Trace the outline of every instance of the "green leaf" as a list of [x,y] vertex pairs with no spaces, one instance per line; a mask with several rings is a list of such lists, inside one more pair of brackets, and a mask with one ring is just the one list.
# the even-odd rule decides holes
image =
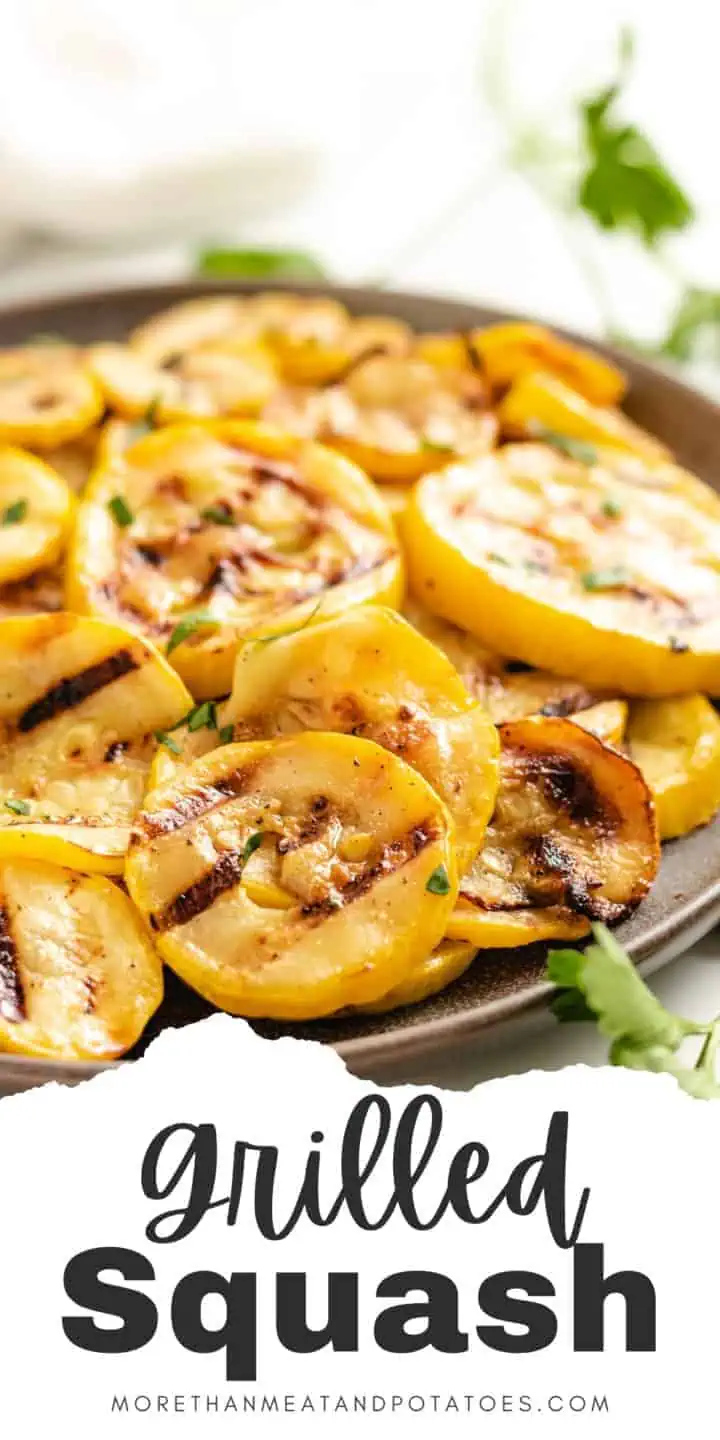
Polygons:
[[694,217],[694,209],[687,195],[665,165],[647,136],[636,126],[619,122],[614,113],[633,57],[632,35],[626,30],[621,35],[618,79],[581,105],[580,114],[588,165],[578,184],[577,201],[581,208],[603,229],[637,234],[650,249],[666,233],[684,229]]
[[200,511],[201,518],[210,523],[226,526],[234,526],[236,522],[235,517],[231,511],[220,505],[210,505]]
[[219,278],[236,276],[256,279],[293,278],[326,279],[326,273],[320,263],[308,252],[298,250],[207,248],[197,256],[195,268],[200,275]]
[[532,430],[533,436],[541,440],[575,460],[586,465],[593,465],[598,463],[599,456],[596,447],[588,443],[560,433],[537,423]]
[[206,628],[210,629],[219,627],[222,622],[214,615],[209,612],[198,612],[188,613],[173,630],[169,638],[165,654],[170,655],[175,649],[199,630]]
[[132,443],[143,438],[157,427],[158,410],[162,397],[158,394],[151,399],[143,416],[130,425],[128,440]]
[[174,754],[180,756],[182,752],[181,748],[168,732],[161,731],[157,731],[154,734],[157,743],[164,746]]
[[186,719],[188,731],[193,733],[203,728],[217,729],[216,706],[216,701],[205,701],[193,707]]
[[666,335],[658,347],[660,353],[678,361],[685,362],[695,359],[708,359],[717,363],[720,359],[720,292],[690,286],[682,295]]
[[607,497],[601,504],[601,513],[606,517],[612,519],[616,519],[621,517],[623,513],[623,507],[619,502],[611,497]]
[[450,879],[445,865],[441,864],[435,868],[427,880],[425,888],[427,892],[438,895],[445,895],[449,893],[451,888]]
[[22,498],[9,505],[2,513],[0,520],[0,524],[4,527],[15,525],[23,521],[26,516],[28,508],[28,501]]
[[629,574],[625,567],[619,565],[602,570],[585,572],[580,577],[581,584],[586,591],[598,591],[616,589],[628,584]]
[[[696,1023],[674,1015],[665,1008],[643,981],[624,949],[603,925],[593,924],[594,941],[585,951],[559,950],[549,952],[546,978],[563,987],[554,998],[551,1006],[559,1020],[595,1018],[599,1029],[611,1042],[609,1058],[613,1065],[671,1075],[692,1096],[708,1099],[720,1096],[720,1090],[715,1073],[715,1064],[720,1041],[720,1017],[709,1024]],[[704,1036],[704,1042],[694,1067],[685,1065],[677,1053],[685,1040],[693,1036]]]
[[31,805],[26,800],[13,799],[9,799],[4,802],[7,810],[19,816],[28,816],[31,812]]
[[108,502],[108,508],[112,515],[117,525],[121,528],[128,528],[133,522],[134,517],[132,512],[124,498],[119,494],[112,497]]
[[423,433],[420,438],[422,449],[428,452],[432,452],[440,454],[454,454],[454,446],[448,443],[438,442]]
[[243,869],[251,857],[261,844],[263,839],[263,833],[259,831],[250,835],[242,851],[241,858]]

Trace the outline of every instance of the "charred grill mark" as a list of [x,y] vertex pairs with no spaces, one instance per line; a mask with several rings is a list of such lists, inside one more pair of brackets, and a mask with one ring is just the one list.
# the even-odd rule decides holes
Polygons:
[[183,926],[209,908],[219,895],[234,887],[239,880],[244,866],[243,855],[238,852],[228,852],[220,857],[213,866],[203,877],[177,896],[163,911],[150,917],[151,928],[156,931],[163,931],[176,926]]
[[83,987],[86,994],[85,1013],[89,1015],[94,1013],[97,1006],[98,994],[100,987],[100,981],[92,975],[88,974],[83,977]]
[[596,826],[601,834],[607,834],[617,828],[619,823],[618,812],[610,799],[599,792],[590,773],[577,760],[559,752],[544,752],[514,751],[526,776],[537,784],[551,803],[565,812],[576,825]]
[[21,714],[17,726],[21,733],[27,733],[56,716],[75,707],[113,682],[140,668],[140,663],[128,649],[122,649],[71,677],[64,678],[52,687]]
[[173,833],[215,809],[229,799],[239,796],[246,787],[250,772],[237,772],[212,784],[198,786],[194,791],[179,796],[169,808],[139,814],[137,822],[137,839],[154,839]]
[[319,387],[323,389],[331,389],[346,382],[358,368],[362,366],[366,361],[389,354],[390,350],[387,344],[376,343],[359,352],[349,360],[343,368],[331,379]]
[[21,980],[15,943],[10,929],[8,913],[4,907],[0,907],[0,1018],[11,1023],[19,1023],[25,1019],[27,1014]]
[[426,822],[384,847],[377,861],[354,878],[339,891],[339,899],[332,895],[324,899],[303,906],[301,911],[303,918],[317,921],[326,917],[365,894],[376,881],[397,870],[414,858],[437,837],[438,831],[434,822]]

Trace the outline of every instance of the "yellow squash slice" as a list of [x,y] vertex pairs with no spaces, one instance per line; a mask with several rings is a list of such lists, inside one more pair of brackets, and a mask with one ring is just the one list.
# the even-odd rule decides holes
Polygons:
[[462,938],[482,947],[511,946],[549,938],[576,938],[588,930],[591,919],[613,924],[631,913],[651,887],[659,862],[659,846],[651,796],[636,765],[569,720],[534,717],[501,725],[501,777],[496,806],[481,852],[460,884],[460,896],[447,930],[449,938]]
[[668,459],[669,451],[658,439],[636,425],[621,411],[592,404],[577,392],[552,375],[537,371],[522,374],[512,386],[499,406],[498,414],[503,431],[507,435],[533,438],[547,431],[572,440],[613,448],[636,455],[650,463],[659,463]]
[[75,611],[117,617],[167,647],[173,663],[196,696],[205,698],[229,693],[237,643],[243,636],[272,634],[366,601],[397,602],[403,590],[402,561],[393,525],[371,481],[345,459],[321,447],[248,422],[226,422],[207,427],[169,427],[132,446],[122,461],[114,460],[95,475],[80,506],[68,567],[68,606]]
[[135,1044],[163,997],[162,965],[131,902],[117,885],[102,877],[80,875],[52,864],[33,861],[3,861],[0,865],[0,1051],[48,1059],[102,1061],[115,1060]]
[[72,493],[63,479],[43,461],[28,452],[10,447],[0,447],[0,585],[23,579],[44,566],[52,565],[61,553],[73,514],[74,503]]
[[571,674],[588,687],[648,696],[701,690],[720,691],[720,500],[704,487],[702,505],[696,497],[701,482],[669,467],[659,472],[659,486],[638,483],[636,471],[601,463],[588,466],[541,445],[509,445],[494,454],[422,479],[414,490],[402,523],[412,588],[429,609],[471,631],[489,649],[561,675]]
[[139,637],[115,625],[64,614],[0,620],[0,859],[19,857],[46,860],[88,871],[121,873],[132,821],[141,803],[155,746],[154,732],[172,726],[186,714],[192,699],[168,663]]
[[526,322],[510,322],[472,331],[468,339],[488,380],[494,389],[502,389],[513,384],[521,377],[540,371],[550,374],[595,406],[616,406],[621,401],[626,389],[626,377],[617,367],[594,352],[566,341],[544,327]]
[[410,596],[405,602],[404,613],[414,626],[448,656],[470,694],[485,706],[495,724],[536,714],[554,717],[568,717],[590,729],[607,743],[618,744],[623,740],[628,708],[625,700],[603,698],[579,682],[529,667],[524,663],[503,658],[485,649],[473,634],[435,615]]
[[0,443],[23,446],[44,451],[53,449],[80,435],[98,421],[103,409],[103,397],[98,386],[77,350],[68,345],[34,345],[0,352]]
[[466,942],[445,940],[418,965],[406,979],[379,1000],[355,1007],[356,1011],[373,1014],[382,1014],[401,1008],[421,1003],[444,990],[468,969],[476,953],[476,947]]
[[225,746],[194,762],[178,778],[148,794],[137,824],[125,871],[130,894],[151,925],[162,957],[185,981],[219,1007],[241,1015],[282,1019],[306,1019],[329,1014],[347,1005],[372,1002],[403,982],[442,937],[457,891],[450,819],[441,801],[418,773],[372,742],[348,736],[310,733],[278,740]]
[[107,343],[94,346],[89,353],[89,362],[109,405],[125,418],[137,418],[151,411],[160,424],[178,421],[256,414],[273,393],[277,383],[275,367],[269,352],[256,345],[218,343],[186,352],[164,366],[152,363],[126,345]]
[[720,806],[720,718],[708,699],[700,694],[656,700],[636,701],[631,707],[627,738],[630,754],[642,772],[653,794],[661,839],[668,839],[682,835],[710,820]]
[[[445,802],[455,822],[459,871],[467,866],[479,848],[494,803],[497,786],[497,731],[483,707],[472,701],[447,658],[395,613],[378,606],[364,606],[267,644],[257,643],[242,647],[237,660],[231,697],[218,716],[219,727],[233,727],[234,740],[264,739],[305,730],[333,731],[361,736],[387,748],[420,771]],[[212,744],[211,732],[204,730],[208,746]]]
[[488,407],[488,390],[481,378],[465,370],[444,369],[419,358],[398,356],[372,356],[361,361],[342,382],[320,390],[287,389],[278,391],[263,412],[266,419],[296,433],[315,437],[341,451],[379,481],[408,483],[449,463],[455,456],[482,453],[492,448],[497,434],[497,421]]
[[63,479],[74,494],[82,493],[96,460],[97,451],[102,429],[101,425],[93,425],[80,436],[44,453],[43,458]]
[[246,302],[240,294],[202,297],[178,303],[153,316],[132,331],[129,340],[131,347],[153,365],[164,366],[168,361],[209,344],[240,335],[247,336]]

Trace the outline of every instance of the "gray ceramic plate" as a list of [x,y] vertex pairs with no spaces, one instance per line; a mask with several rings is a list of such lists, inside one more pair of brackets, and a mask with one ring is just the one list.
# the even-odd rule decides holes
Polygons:
[[[466,975],[433,1001],[382,1018],[318,1022],[301,1027],[261,1026],[268,1035],[291,1032],[334,1043],[357,1073],[387,1072],[393,1068],[509,1021],[547,1004],[548,986],[542,981],[545,947],[535,946],[514,951],[482,952]],[[646,972],[671,959],[712,928],[720,916],[720,819],[664,849],[661,873],[650,897],[617,933]],[[196,294],[272,288],[267,285],[164,286],[82,295],[0,311],[0,346],[21,342],[34,334],[59,333],[79,341],[123,337],[127,330],[158,309]],[[632,377],[629,411],[635,419],[662,438],[684,463],[720,492],[720,411],[706,399],[638,359],[615,356]],[[438,298],[346,287],[309,287],[311,292],[324,288],[359,313],[385,313],[402,317],[421,330],[459,330],[509,317],[493,310]],[[0,1094],[53,1079],[75,1081],[93,1073],[93,1067],[0,1057]],[[164,1026],[185,1023],[210,1012],[201,1000],[169,975],[166,999],[144,1040]]]

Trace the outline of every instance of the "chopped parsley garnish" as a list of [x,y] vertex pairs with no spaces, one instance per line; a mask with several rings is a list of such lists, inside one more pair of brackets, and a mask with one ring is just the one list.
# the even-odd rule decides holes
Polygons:
[[194,707],[189,713],[186,720],[188,731],[192,733],[204,728],[217,729],[216,701],[204,701]]
[[423,450],[440,454],[450,454],[454,453],[454,447],[451,443],[435,441],[431,436],[423,434],[420,437],[421,446]]
[[25,519],[28,508],[28,500],[21,498],[8,506],[2,513],[0,521],[3,527],[11,526],[20,523]]
[[612,519],[616,519],[621,517],[623,513],[623,507],[619,502],[611,497],[607,497],[601,504],[601,513],[606,517]]
[[433,871],[427,880],[425,888],[427,892],[438,895],[445,895],[449,893],[451,888],[450,880],[446,866],[440,863]]
[[15,814],[21,816],[28,816],[31,812],[31,806],[27,801],[16,799],[9,799],[5,801],[5,808]]
[[224,745],[232,742],[234,733],[234,726],[231,724],[221,726],[218,731],[218,738],[221,745]]
[[509,566],[510,562],[506,557],[496,552],[489,552],[487,557],[491,562],[505,566]]
[[233,526],[236,522],[233,513],[228,509],[220,505],[210,505],[200,511],[201,518],[208,522],[225,526]]
[[251,834],[246,842],[241,855],[241,860],[243,867],[247,864],[253,853],[258,849],[262,842],[263,838],[263,833],[259,831]]
[[190,612],[179,622],[170,635],[165,654],[170,655],[175,649],[198,631],[206,628],[210,629],[218,628],[221,622],[217,617],[209,612],[198,612]]
[[628,583],[629,575],[625,567],[619,565],[602,570],[584,572],[580,577],[581,584],[586,591],[600,591],[623,587]]
[[598,463],[599,456],[596,447],[588,443],[560,433],[536,423],[531,429],[534,437],[543,441],[580,463],[587,465],[593,465]]
[[[552,1003],[553,1012],[560,1021],[595,1020],[601,1032],[610,1042],[610,1064],[672,1075],[683,1089],[697,1098],[717,1098],[720,1091],[715,1072],[716,1053],[720,1044],[720,1017],[707,1023],[688,1021],[667,1011],[639,975],[627,953],[605,926],[595,923],[592,927],[594,941],[584,951],[563,949],[549,951],[546,978],[560,988]],[[678,1052],[689,1037],[702,1037],[702,1044],[694,1065],[684,1064]]]
[[168,732],[160,731],[155,731],[155,739],[159,744],[164,746],[174,754],[179,756],[182,753],[181,748]]
[[157,427],[158,409],[162,399],[161,395],[157,394],[150,401],[144,414],[130,426],[130,443],[145,437]]
[[132,512],[124,498],[119,494],[112,497],[108,502],[108,508],[112,515],[117,525],[123,528],[129,527],[133,522],[134,517]]

